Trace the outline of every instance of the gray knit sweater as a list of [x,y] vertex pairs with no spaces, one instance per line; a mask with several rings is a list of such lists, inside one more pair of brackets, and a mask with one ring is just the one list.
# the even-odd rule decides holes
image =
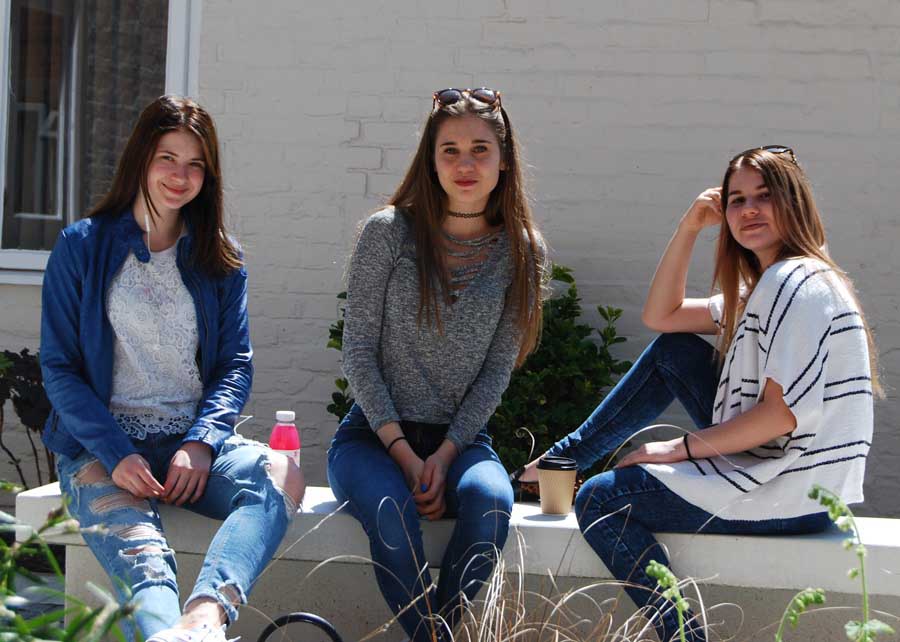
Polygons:
[[343,343],[343,370],[370,425],[376,430],[390,422],[404,420],[450,425],[447,435],[460,452],[471,443],[495,410],[508,383],[520,347],[514,312],[506,303],[506,293],[513,279],[508,239],[503,232],[476,277],[459,295],[452,305],[441,304],[442,334],[424,320],[418,325],[419,290],[414,237],[410,222],[391,206],[371,216],[364,224],[350,263]]

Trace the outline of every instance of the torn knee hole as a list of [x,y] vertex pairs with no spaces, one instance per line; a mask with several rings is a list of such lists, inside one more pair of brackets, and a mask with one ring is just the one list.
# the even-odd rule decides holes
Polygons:
[[123,551],[123,555],[135,556],[141,554],[163,554],[165,551],[161,548],[157,546],[141,546],[134,548]]
[[270,458],[266,465],[267,472],[272,481],[278,489],[292,500],[296,506],[301,502],[305,488],[302,472],[296,464],[285,456],[279,454]]
[[154,525],[150,524],[138,523],[140,524],[127,525],[116,527],[110,529],[115,535],[124,540],[138,540],[153,539],[162,540],[164,536]]
[[99,460],[93,459],[80,468],[74,475],[74,482],[78,485],[85,485],[101,483],[101,482],[112,483],[112,481],[106,470]]
[[130,493],[124,490],[119,489],[114,492],[95,498],[90,504],[92,513],[99,514],[107,513],[114,510],[128,508],[135,508],[144,511],[148,511],[150,507],[149,502],[143,499],[137,498]]

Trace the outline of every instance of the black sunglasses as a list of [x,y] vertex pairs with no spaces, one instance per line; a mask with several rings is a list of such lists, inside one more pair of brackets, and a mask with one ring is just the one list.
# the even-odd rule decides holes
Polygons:
[[434,92],[432,109],[433,111],[439,106],[443,107],[455,104],[463,100],[468,97],[469,98],[485,104],[494,109],[498,109],[501,105],[501,96],[500,92],[486,87],[468,89],[448,88]]
[[774,154],[790,154],[790,161],[799,166],[795,153],[790,147],[779,145],[769,145],[760,147],[748,149],[734,156],[731,161],[732,163],[739,158],[752,152],[761,150],[763,151],[767,151]]

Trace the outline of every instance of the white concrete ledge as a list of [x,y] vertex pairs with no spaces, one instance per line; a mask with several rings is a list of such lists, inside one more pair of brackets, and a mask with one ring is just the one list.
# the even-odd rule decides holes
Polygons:
[[[659,539],[668,547],[675,572],[682,577],[693,577],[707,584],[797,590],[810,586],[846,593],[859,593],[859,581],[847,579],[847,570],[856,564],[855,556],[841,547],[845,535],[836,529],[823,534],[796,536],[748,536],[660,534]],[[524,543],[524,573],[546,574],[548,570],[558,577],[610,578],[609,572],[579,534],[574,514],[559,517],[542,515],[537,504],[516,503],[511,520],[511,533],[503,554],[515,565],[521,558],[515,529]],[[339,506],[328,487],[309,487],[302,508],[292,524],[279,552],[283,560],[317,562],[340,556],[369,557],[368,541],[357,521],[343,512],[335,513]],[[900,596],[900,519],[857,518],[862,540],[868,551],[866,566],[869,591],[875,595]],[[161,514],[170,546],[177,552],[204,554],[219,523],[183,510],[162,505]],[[58,483],[19,493],[16,500],[16,517],[21,523],[18,539],[26,538],[30,528],[42,526],[48,513],[61,505]],[[453,526],[452,519],[422,523],[428,562],[437,567]],[[48,541],[69,546],[85,546],[79,534],[49,535]],[[360,559],[346,558],[346,563],[365,563]]]

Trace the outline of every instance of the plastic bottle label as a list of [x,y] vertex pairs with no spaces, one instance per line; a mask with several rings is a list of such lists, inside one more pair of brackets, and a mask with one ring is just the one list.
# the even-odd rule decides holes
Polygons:
[[300,464],[300,449],[288,450],[272,449],[276,452],[283,454],[293,461],[299,468]]

